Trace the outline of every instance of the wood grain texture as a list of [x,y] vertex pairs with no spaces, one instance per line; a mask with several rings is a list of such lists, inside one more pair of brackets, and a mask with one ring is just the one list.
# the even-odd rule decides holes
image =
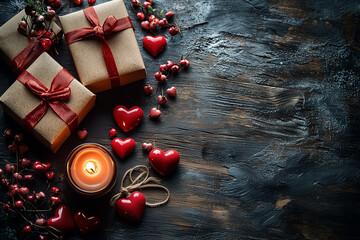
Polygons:
[[[145,97],[141,89],[146,84],[156,85],[153,76],[160,64],[168,60],[177,61],[181,56],[190,53],[191,68],[177,75],[167,86],[176,86],[178,94],[175,99],[170,99],[159,122],[145,118],[137,129],[128,133],[119,132],[119,138],[133,137],[137,144],[135,152],[127,158],[118,162],[120,177],[128,169],[138,164],[148,164],[147,155],[141,151],[141,143],[156,141],[156,146],[164,150],[177,149],[181,156],[180,166],[162,182],[172,193],[170,201],[166,206],[146,209],[142,222],[135,226],[123,222],[108,204],[111,194],[95,200],[81,198],[72,191],[65,180],[64,162],[70,150],[82,142],[73,133],[56,155],[50,152],[29,136],[28,141],[31,147],[29,158],[53,162],[57,173],[56,184],[62,188],[64,202],[74,210],[84,209],[91,214],[98,215],[102,221],[101,229],[85,239],[211,239],[359,239],[360,213],[360,121],[359,108],[360,72],[360,1],[244,0],[240,1],[158,0],[158,7],[176,11],[176,23],[189,24],[207,20],[208,24],[185,31],[183,36],[170,37],[168,33],[164,33],[168,41],[167,49],[155,59],[142,48],[142,39],[147,33],[141,29],[127,0],[126,5],[136,30],[136,35],[149,76],[143,81],[98,94],[95,107],[79,127],[86,127],[89,133],[86,142],[96,142],[110,148],[109,129],[116,126],[111,113],[115,105],[140,106],[146,115],[156,104],[156,96]],[[76,76],[75,67],[63,39],[57,48],[61,56],[54,56],[68,71]],[[0,24],[4,23],[19,10],[20,0],[0,3]],[[1,95],[16,78],[3,63],[0,67]],[[1,212],[0,239],[14,239],[16,234],[5,219],[5,214]],[[20,127],[0,111],[1,130],[10,127],[21,131]],[[1,167],[6,159],[12,159],[3,138],[0,143]],[[67,239],[84,239],[76,230]],[[70,7],[70,13],[88,5],[84,3],[81,7]],[[112,194],[120,187],[118,182]]]

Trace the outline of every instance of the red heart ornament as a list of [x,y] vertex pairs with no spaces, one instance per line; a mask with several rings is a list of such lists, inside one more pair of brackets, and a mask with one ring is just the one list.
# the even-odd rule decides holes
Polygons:
[[161,112],[160,110],[156,108],[152,108],[149,115],[151,117],[149,118],[155,119],[159,117],[160,117],[161,113]]
[[120,217],[121,217],[132,222],[138,222],[141,220],[145,206],[145,198],[143,194],[139,192],[135,191],[136,192],[133,192],[129,198],[123,198],[118,200],[116,204],[116,210]]
[[162,36],[157,36],[155,37],[151,36],[147,35],[149,36],[145,36],[143,40],[143,44],[144,48],[148,51],[155,57],[161,52],[164,50],[167,44],[167,43],[166,39]]
[[128,110],[125,106],[121,105],[114,107],[113,114],[113,116],[117,124],[124,132],[128,132],[138,126],[142,120],[143,116],[143,112],[141,108],[136,106],[133,107]]
[[132,138],[128,138],[124,140],[122,140],[119,138],[114,138],[112,141],[111,146],[112,148],[118,156],[122,159],[126,157],[130,154],[132,153],[135,148],[136,144],[134,140]]
[[78,136],[80,140],[81,140],[85,139],[88,133],[86,129],[84,128],[85,129],[78,130],[77,133]]
[[175,97],[176,95],[176,88],[174,87],[172,87],[166,90],[167,94],[171,97]]
[[76,225],[81,233],[83,234],[87,234],[93,232],[97,230],[100,224],[100,222],[99,218],[95,216],[91,217],[87,217],[87,215],[85,212],[79,211],[74,215],[74,220]]
[[157,148],[152,150],[149,154],[149,160],[152,167],[160,174],[164,176],[168,175],[170,173],[175,169],[178,164],[180,160],[180,156],[178,152],[174,150],[170,150],[165,153],[160,149],[157,149]]
[[47,220],[49,226],[51,226],[55,228],[60,231],[60,232],[65,233],[69,232],[73,230],[75,226],[74,223],[73,215],[69,207],[65,205],[60,205],[55,211],[55,217],[53,217]]

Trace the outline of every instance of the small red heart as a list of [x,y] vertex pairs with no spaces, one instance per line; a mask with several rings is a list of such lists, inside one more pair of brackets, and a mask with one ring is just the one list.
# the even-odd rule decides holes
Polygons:
[[167,44],[167,43],[166,39],[162,36],[157,36],[155,37],[151,36],[147,35],[149,36],[145,36],[143,40],[143,44],[144,48],[148,51],[155,57],[161,52],[164,50]]
[[116,204],[116,210],[120,217],[133,222],[138,222],[141,220],[145,206],[146,201],[144,195],[141,193],[136,191],[134,192],[133,192],[129,198],[123,198],[118,200]]
[[174,87],[172,87],[166,90],[167,94],[171,97],[175,97],[176,95],[176,88]]
[[144,143],[146,142],[142,143],[142,149],[145,151],[151,151],[153,146],[151,143]]
[[125,106],[119,105],[114,108],[113,112],[113,116],[115,120],[118,125],[124,132],[128,132],[138,126],[142,120],[143,116],[143,112],[141,108],[136,106],[133,107],[128,110]]
[[55,175],[54,171],[48,171],[44,173],[46,174],[45,175],[48,180],[52,180]]
[[47,220],[49,226],[51,226],[55,228],[60,231],[60,232],[65,233],[69,232],[73,230],[75,226],[74,223],[73,215],[69,207],[65,205],[60,205],[55,211],[55,217],[53,217]]
[[152,108],[150,112],[150,118],[154,118],[153,119],[157,118],[161,115],[161,111],[160,110],[156,108]]
[[119,138],[114,138],[112,141],[111,146],[112,148],[118,156],[122,159],[126,157],[130,154],[132,153],[135,148],[136,144],[134,140],[132,138],[128,138],[124,140],[122,140]]
[[82,211],[78,211],[74,216],[74,220],[76,225],[82,234],[87,234],[93,232],[97,230],[100,224],[100,222],[99,218],[95,216],[91,217],[87,217],[87,215],[86,213]]
[[153,149],[149,154],[149,160],[152,167],[159,173],[164,176],[168,175],[171,172],[175,169],[178,164],[180,160],[180,156],[178,152],[174,150],[170,150],[165,153],[160,149]]
[[50,169],[51,165],[51,163],[42,163],[43,169],[43,170],[47,170]]
[[77,134],[80,140],[81,138],[81,140],[85,139],[88,133],[86,129],[85,128],[80,130],[79,131],[78,129]]

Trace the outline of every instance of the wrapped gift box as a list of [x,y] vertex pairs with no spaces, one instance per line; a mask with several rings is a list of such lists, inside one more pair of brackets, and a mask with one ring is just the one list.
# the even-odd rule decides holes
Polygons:
[[[30,61],[22,66],[21,69],[15,69],[15,66],[12,65],[11,62],[14,58],[16,56],[27,47],[30,43],[27,37],[21,34],[17,31],[18,25],[22,18],[26,15],[24,10],[16,15],[3,25],[0,28],[0,52],[1,56],[6,63],[11,66],[14,71],[19,74],[29,66],[42,52],[32,57]],[[60,27],[52,20],[49,30],[50,28],[55,34],[54,38],[60,38],[62,31]]]
[[[109,78],[109,73],[103,55],[101,39],[95,35],[69,44],[68,38],[69,32],[85,28],[90,29],[95,28],[86,17],[85,14],[86,9],[60,17],[61,22],[66,40],[73,59],[81,82],[92,91],[96,93],[102,91],[115,87],[131,83],[145,78],[146,74],[144,63],[136,40],[133,28],[129,27],[124,30],[112,33],[112,34],[105,36],[106,41],[111,50],[116,66],[119,77],[114,84]],[[128,14],[123,0],[115,0],[98,5],[94,7],[100,26],[102,26],[106,19],[113,16],[117,19],[128,18]],[[106,31],[104,26],[103,30]]]
[[[54,152],[56,152],[59,148],[70,135],[72,130],[79,124],[94,105],[96,96],[75,79],[60,65],[52,58],[47,53],[43,53],[27,70],[23,72],[4,94],[0,98],[4,111],[33,134],[37,139]],[[25,121],[43,102],[48,108],[42,118],[37,122],[35,126],[29,127],[28,122]],[[42,91],[36,95],[32,89],[39,89],[29,83],[33,75],[45,88],[46,92]],[[55,112],[52,106],[55,105],[66,105],[62,111],[61,118]],[[48,95],[55,91],[55,97],[65,96],[65,99],[51,99]],[[76,114],[71,119],[71,125],[64,122],[72,114]],[[66,86],[60,87],[59,81]],[[61,109],[56,108],[59,113]],[[54,83],[56,78],[57,84]],[[25,85],[24,80],[27,81]]]

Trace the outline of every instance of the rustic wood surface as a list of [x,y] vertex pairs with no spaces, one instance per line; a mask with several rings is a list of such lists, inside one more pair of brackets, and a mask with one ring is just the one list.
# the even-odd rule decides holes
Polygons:
[[[95,107],[79,127],[88,129],[88,138],[82,142],[74,133],[55,155],[31,137],[26,136],[30,147],[29,157],[33,160],[49,161],[54,165],[57,176],[55,185],[63,189],[62,200],[74,210],[84,209],[91,215],[98,215],[102,222],[100,229],[90,236],[82,237],[77,230],[67,236],[68,239],[192,239],[360,239],[360,107],[359,103],[360,78],[360,1],[292,0],[245,0],[241,1],[157,0],[159,8],[176,11],[176,23],[189,24],[205,21],[210,23],[184,31],[184,36],[171,37],[164,31],[168,44],[167,49],[155,59],[142,48],[142,38],[148,33],[142,30],[130,7],[129,0],[124,0],[136,30],[136,35],[149,76],[143,81],[98,94]],[[100,199],[87,199],[79,196],[66,184],[64,162],[71,149],[84,142],[97,142],[111,149],[107,131],[115,125],[111,112],[116,105],[140,106],[147,115],[156,104],[156,96],[145,97],[142,89],[145,84],[155,85],[154,73],[158,70],[158,66],[168,60],[178,61],[181,55],[190,54],[191,67],[177,76],[169,86],[175,86],[179,92],[175,100],[170,99],[159,121],[152,121],[145,117],[139,127],[127,134],[120,131],[119,138],[133,137],[137,144],[135,152],[125,159],[117,161],[120,177],[128,169],[138,164],[148,164],[147,156],[141,149],[141,143],[156,141],[156,146],[164,150],[177,149],[181,156],[180,166],[162,182],[171,192],[170,202],[161,208],[146,208],[141,224],[131,225],[121,220],[107,202],[119,187],[119,182],[111,193]],[[19,11],[23,2],[19,0],[5,1],[0,1],[0,26]],[[63,39],[57,48],[60,55],[53,55],[70,73],[77,76],[73,62]],[[0,213],[0,239],[16,239],[15,222],[8,222],[4,213]],[[16,78],[3,62],[0,67],[0,94],[4,93]],[[1,131],[9,127],[21,132],[19,127],[0,110]],[[1,168],[6,159],[14,159],[8,152],[5,140],[0,139]],[[81,7],[70,6],[69,12],[73,12],[88,6],[85,0]],[[67,13],[64,8],[59,15]]]

